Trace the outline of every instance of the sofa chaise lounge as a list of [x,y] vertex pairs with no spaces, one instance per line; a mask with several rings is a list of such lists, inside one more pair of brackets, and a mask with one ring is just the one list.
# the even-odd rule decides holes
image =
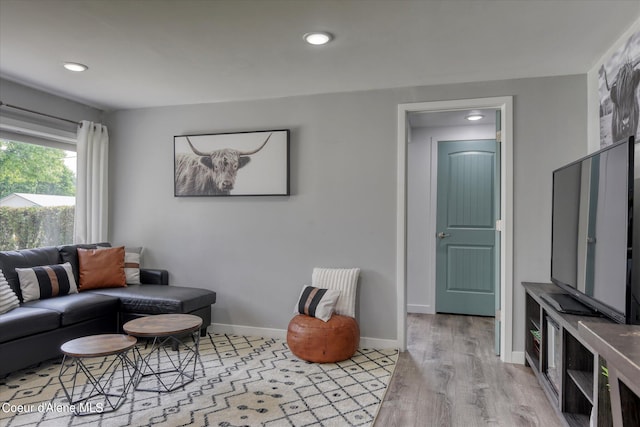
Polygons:
[[77,249],[94,249],[98,247],[110,247],[110,243],[99,243],[92,245],[70,245],[0,252],[0,269],[20,302],[20,306],[0,315],[0,376],[61,355],[60,347],[65,341],[87,335],[119,332],[126,321],[141,316],[170,313],[185,313],[197,315],[203,319],[201,335],[205,336],[207,328],[211,323],[211,306],[216,302],[216,292],[204,289],[169,285],[168,271],[160,269],[140,269],[140,283],[123,287],[87,290],[78,293],[24,302],[16,269],[59,264],[70,262],[76,283],[79,283],[79,265]]

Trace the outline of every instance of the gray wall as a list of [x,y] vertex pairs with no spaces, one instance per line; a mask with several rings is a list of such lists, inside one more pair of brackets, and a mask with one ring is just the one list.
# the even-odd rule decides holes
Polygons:
[[[172,283],[210,288],[219,293],[212,317],[216,323],[285,329],[302,284],[309,283],[313,266],[360,267],[362,271],[358,300],[361,331],[364,337],[396,339],[395,229],[396,225],[396,150],[397,105],[401,103],[514,95],[514,316],[514,349],[524,348],[524,294],[519,283],[525,280],[549,280],[551,170],[587,152],[586,96],[586,75],[393,89],[295,97],[267,100],[118,111],[107,115],[111,147],[111,241],[146,246],[144,265],[169,268]],[[291,128],[291,197],[206,198],[173,198],[173,135],[269,129]]]
[[[27,87],[5,79],[0,79],[0,101],[6,104],[10,104],[25,108],[75,121],[87,120],[96,122],[100,122],[102,111],[83,104],[32,88]],[[28,118],[30,122],[45,124],[61,129],[72,131],[76,131],[76,126],[72,124],[55,120],[48,119],[40,116],[22,112],[10,108],[2,107],[0,115],[8,117],[12,117],[24,119]]]
[[[523,292],[518,284],[524,280],[549,280],[551,170],[586,153],[586,76],[581,75],[306,96],[258,101],[159,108],[113,112],[105,117],[111,136],[111,240],[116,243],[145,245],[145,265],[170,269],[173,283],[216,289],[220,298],[213,312],[214,322],[280,329],[285,329],[301,286],[309,282],[313,266],[361,266],[358,315],[363,336],[395,340],[395,258],[396,112],[398,103],[513,95],[514,99],[514,285],[514,349],[524,348]],[[173,135],[259,129],[291,128],[291,197],[253,197],[222,199],[173,197]],[[5,80],[0,80],[0,100],[75,120],[102,121],[102,111]]]

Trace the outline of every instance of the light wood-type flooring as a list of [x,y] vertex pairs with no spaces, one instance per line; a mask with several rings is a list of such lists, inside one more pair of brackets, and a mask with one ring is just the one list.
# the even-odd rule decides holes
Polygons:
[[410,314],[408,318],[408,350],[400,354],[395,372],[375,423],[374,427],[451,426],[455,427],[498,426],[512,427],[529,426],[553,427],[563,426],[530,368],[520,365],[502,363],[494,353],[494,327],[492,318],[439,314],[434,315]]

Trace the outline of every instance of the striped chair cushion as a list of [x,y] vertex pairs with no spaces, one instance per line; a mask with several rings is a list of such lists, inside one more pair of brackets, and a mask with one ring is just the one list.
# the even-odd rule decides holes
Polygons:
[[45,266],[40,266],[29,268],[15,268],[18,275],[23,298],[23,302],[48,298],[75,293],[79,292],[78,291],[72,270],[71,264],[67,262],[68,263]]
[[312,276],[312,286],[316,287],[337,290],[341,292],[336,305],[336,313],[342,315],[351,317],[355,317],[356,292],[357,282],[360,270],[359,268],[314,268]]
[[304,286],[293,314],[303,314],[314,317],[326,322],[330,319],[334,311],[340,292],[336,290],[323,289],[310,286]]

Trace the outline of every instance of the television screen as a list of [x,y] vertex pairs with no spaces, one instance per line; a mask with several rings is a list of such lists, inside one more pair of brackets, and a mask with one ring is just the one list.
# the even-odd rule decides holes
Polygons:
[[630,141],[610,146],[581,160],[554,171],[553,178],[552,239],[552,252],[551,275],[552,281],[592,308],[605,314],[617,321],[624,323],[627,310],[627,286],[630,275],[629,262],[631,258],[629,227],[630,197],[629,173],[630,159]]

